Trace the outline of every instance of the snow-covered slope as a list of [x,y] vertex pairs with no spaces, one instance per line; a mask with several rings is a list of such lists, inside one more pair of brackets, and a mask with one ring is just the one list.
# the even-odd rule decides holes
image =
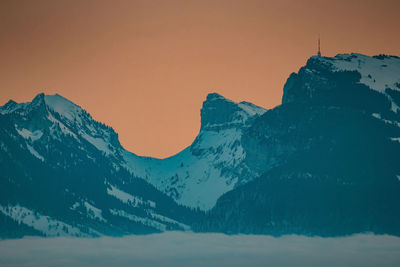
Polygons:
[[46,236],[72,236],[79,237],[98,236],[98,233],[92,230],[88,233],[81,232],[80,229],[64,223],[64,222],[53,219],[48,216],[45,216],[21,206],[17,205],[4,207],[0,205],[0,212],[7,216],[11,218],[20,224],[24,224],[29,226],[35,229],[41,233]]
[[351,54],[339,54],[333,58],[321,57],[320,60],[331,63],[336,71],[350,70],[359,72],[361,76],[360,82],[379,92],[384,92],[388,88],[396,90],[400,90],[399,86],[400,84],[400,57],[381,55],[372,57],[356,53]]
[[[208,94],[201,111],[201,130],[193,144],[179,153],[167,159],[160,159],[138,156],[124,149],[120,144],[116,133],[111,128],[93,120],[89,114],[77,105],[59,95],[39,95],[30,103],[24,103],[18,104],[11,101],[1,108],[1,114],[19,113],[26,115],[37,106],[44,102],[42,115],[36,120],[44,120],[47,128],[49,128],[51,138],[63,140],[63,136],[74,139],[79,143],[88,143],[111,161],[116,171],[123,167],[130,171],[133,175],[144,179],[160,190],[173,198],[180,204],[194,208],[199,208],[205,210],[212,208],[218,198],[237,184],[245,183],[249,178],[254,176],[243,163],[246,154],[241,145],[241,139],[243,132],[251,123],[254,119],[264,113],[265,109],[246,102],[235,103],[216,93]],[[27,149],[36,157],[46,163],[46,158],[37,151],[34,144],[43,136],[43,125],[25,127],[25,122],[20,124],[16,123],[16,129],[26,140]]]
[[[18,104],[12,100],[0,108],[0,218],[8,217],[12,226],[22,224],[46,236],[62,235],[87,236],[107,234],[116,235],[132,233],[145,233],[161,231],[169,229],[188,229],[182,218],[190,218],[189,212],[186,208],[178,206],[174,201],[142,179],[134,176],[124,167],[126,163],[123,157],[126,152],[119,143],[117,134],[111,128],[92,119],[90,115],[80,107],[60,96],[39,94],[31,102]],[[0,237],[5,233],[0,228]]]
[[[360,54],[340,54],[333,58],[333,65],[335,69],[340,70],[358,71],[361,75],[360,82],[366,85],[370,88],[386,95],[389,99],[393,100],[391,95],[387,93],[388,89],[400,91],[400,57],[382,55],[371,57]],[[400,109],[396,101],[392,101],[392,110],[396,112]]]
[[11,100],[7,104],[0,108],[0,114],[18,114],[22,119],[16,122],[15,127],[19,134],[26,139],[29,144],[39,140],[42,136],[44,129],[49,131],[49,136],[54,139],[63,140],[63,137],[73,137],[78,143],[87,142],[105,154],[116,156],[116,150],[120,148],[117,134],[109,127],[103,124],[93,120],[87,112],[77,105],[59,95],[49,95],[39,94],[31,102],[23,103],[17,103]]
[[[11,100],[0,108],[0,118],[3,122],[0,131],[0,165],[5,171],[0,176],[0,213],[14,221],[26,225],[46,236],[61,235],[72,235],[76,236],[131,233],[142,233],[172,229],[190,229],[187,224],[197,213],[179,205],[206,210],[212,208],[220,196],[253,175],[244,164],[245,152],[240,144],[243,132],[253,120],[266,110],[246,102],[236,103],[216,94],[209,94],[201,111],[201,130],[193,144],[176,155],[166,159],[160,159],[138,156],[124,149],[119,143],[118,136],[112,128],[96,121],[82,108],[61,96],[39,94],[31,102],[17,103]],[[36,194],[42,195],[45,201],[36,201]]]
[[243,164],[246,154],[241,144],[241,139],[243,132],[255,118],[264,113],[265,109],[246,102],[235,103],[218,94],[214,93],[208,95],[201,111],[201,129],[193,144],[179,153],[169,158],[163,159],[142,158],[125,151],[126,167],[132,171],[136,176],[142,177],[173,198],[180,204],[205,210],[212,208],[219,197],[239,183],[244,183],[248,177],[255,175]]

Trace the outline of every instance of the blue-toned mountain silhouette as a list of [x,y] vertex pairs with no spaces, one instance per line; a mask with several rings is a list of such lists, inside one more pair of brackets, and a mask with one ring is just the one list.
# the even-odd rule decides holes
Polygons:
[[285,85],[282,105],[268,111],[254,122],[244,135],[242,143],[247,152],[250,168],[265,172],[258,178],[223,195],[203,221],[196,226],[198,230],[219,231],[229,233],[298,234],[331,236],[365,232],[400,234],[400,158],[400,132],[399,99],[400,59],[396,57],[380,56],[372,58],[357,54],[339,55],[334,58],[312,57],[300,71],[291,75]]
[[109,127],[93,120],[87,112],[61,96],[40,94],[28,103],[9,102],[0,108],[0,236],[7,237],[30,235],[62,235],[85,236],[140,234],[171,230],[215,231],[228,233],[299,234],[331,236],[365,232],[400,234],[400,159],[400,58],[382,55],[370,57],[359,54],[347,54],[334,57],[311,57],[305,66],[291,75],[285,84],[282,105],[268,111],[247,102],[235,103],[215,93],[208,95],[201,111],[201,130],[193,143],[181,152],[167,159],[142,157],[125,150],[119,143],[117,134]]

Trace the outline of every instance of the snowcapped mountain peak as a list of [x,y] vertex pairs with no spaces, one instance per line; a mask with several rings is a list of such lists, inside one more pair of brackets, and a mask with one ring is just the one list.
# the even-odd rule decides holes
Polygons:
[[[350,54],[339,54],[334,57],[325,57],[313,56],[307,62],[306,66],[302,67],[298,73],[294,73],[290,76],[285,85],[284,90],[283,103],[315,98],[322,93],[331,90],[335,87],[344,89],[345,87],[349,89],[342,92],[351,98],[349,94],[358,94],[359,88],[356,84],[362,85],[366,89],[370,89],[380,93],[388,99],[391,111],[398,112],[400,104],[400,58],[396,56],[383,55],[369,56],[357,53]],[[368,94],[367,90],[361,90]],[[340,91],[335,89],[336,93]]]
[[180,204],[191,207],[207,210],[213,207],[220,196],[245,180],[252,175],[245,164],[246,152],[241,145],[241,141],[243,133],[254,119],[267,110],[247,102],[236,103],[216,93],[211,93],[207,97],[201,110],[201,131],[191,145],[176,155],[162,160],[149,158],[143,158],[130,153],[125,153],[124,158],[126,162],[126,166],[135,176],[143,178],[171,197]]
[[225,98],[219,94],[215,93],[210,93],[207,97],[203,104],[201,111],[201,130],[214,130],[218,131],[224,129],[245,125],[248,119],[257,115],[263,114],[266,110],[262,108],[247,102],[243,102],[237,103]]
[[84,113],[83,109],[77,105],[65,98],[58,94],[54,94],[56,95],[47,95],[43,96],[45,102],[49,108],[56,112],[60,115],[70,120],[73,120],[79,118],[79,114]]
[[46,140],[52,140],[56,142],[65,142],[65,139],[73,139],[80,144],[87,143],[102,153],[115,159],[119,157],[118,152],[121,147],[117,135],[112,128],[96,121],[84,109],[58,94],[52,95],[47,95],[40,93],[34,97],[31,102],[21,103],[17,103],[14,101],[10,101],[0,108],[0,114],[5,115],[10,115],[14,123],[16,131],[26,140],[28,146],[32,147],[33,142],[40,140],[35,136],[45,137]]
[[1,114],[10,114],[15,112],[21,114],[27,114],[39,108],[45,110],[49,109],[54,112],[58,113],[58,115],[71,121],[76,120],[80,121],[79,118],[81,115],[86,113],[82,108],[65,98],[58,94],[52,95],[45,95],[44,93],[40,93],[35,96],[31,102],[19,103],[12,100],[8,101],[4,106],[0,107]]

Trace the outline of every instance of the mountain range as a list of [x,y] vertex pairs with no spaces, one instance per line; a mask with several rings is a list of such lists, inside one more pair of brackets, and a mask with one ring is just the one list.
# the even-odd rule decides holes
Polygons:
[[292,233],[310,235],[333,236],[365,232],[383,233],[400,235],[400,140],[400,57],[383,55],[371,57],[360,54],[340,54],[334,57],[312,56],[297,73],[291,74],[283,88],[282,104],[270,110],[245,102],[236,103],[216,93],[209,94],[201,107],[201,130],[191,145],[174,156],[164,159],[139,156],[123,148],[119,142],[117,133],[110,127],[96,121],[82,108],[61,96],[39,94],[31,102],[17,103],[11,100],[0,108],[0,237],[18,237],[26,235],[60,236],[88,236],[142,234],[172,230],[210,232],[268,234],[277,235]]

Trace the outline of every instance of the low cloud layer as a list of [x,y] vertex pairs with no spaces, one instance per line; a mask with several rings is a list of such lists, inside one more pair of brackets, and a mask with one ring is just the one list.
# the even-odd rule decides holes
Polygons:
[[27,238],[15,240],[0,240],[0,266],[400,266],[400,238],[386,235],[356,235],[348,237],[332,238],[310,237],[292,235],[276,238],[268,236],[244,235],[229,236],[221,234],[198,234],[179,232],[167,232],[167,233],[142,236],[129,236],[118,238],[105,237],[92,239],[88,238]]

